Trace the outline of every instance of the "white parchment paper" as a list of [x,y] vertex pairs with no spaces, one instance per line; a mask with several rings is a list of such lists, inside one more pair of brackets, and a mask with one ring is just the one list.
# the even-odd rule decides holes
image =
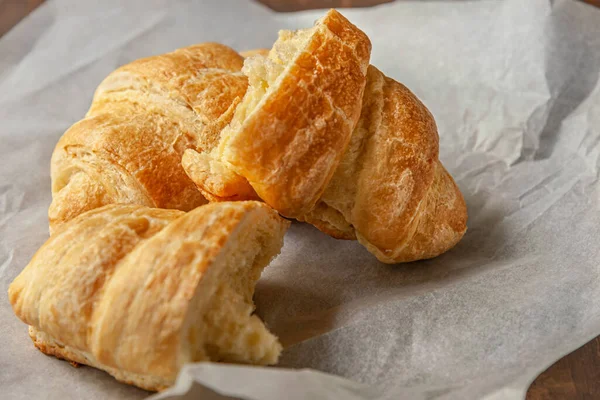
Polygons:
[[[373,44],[372,63],[413,90],[432,111],[439,126],[442,160],[465,194],[470,216],[468,233],[455,249],[433,260],[397,266],[380,265],[359,243],[333,240],[308,225],[295,224],[289,232],[281,255],[264,273],[255,296],[259,314],[286,345],[279,369],[206,364],[186,366],[176,387],[158,396],[163,399],[185,398],[310,399],[519,399],[536,375],[553,362],[600,333],[600,10],[576,1],[510,0],[504,1],[400,2],[368,9],[343,10],[344,14],[369,34]],[[8,286],[48,235],[46,214],[50,199],[49,161],[53,147],[64,131],[86,113],[95,88],[111,70],[132,60],[200,42],[217,40],[240,50],[272,46],[278,29],[308,27],[323,11],[280,15],[247,0],[163,1],[156,0],[100,1],[55,0],[47,2],[0,40],[0,290],[0,385],[2,398],[144,398],[148,393],[114,381],[108,374],[91,368],[74,369],[67,363],[42,355],[32,346],[24,325],[13,314],[5,294]]]

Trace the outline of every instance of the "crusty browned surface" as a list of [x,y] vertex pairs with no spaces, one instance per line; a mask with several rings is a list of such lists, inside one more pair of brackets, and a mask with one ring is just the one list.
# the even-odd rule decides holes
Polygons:
[[[465,233],[467,214],[463,197],[452,179],[438,160],[438,138],[437,129],[433,118],[427,109],[405,86],[385,76],[374,67],[370,65],[360,120],[354,132],[349,146],[333,177],[322,196],[318,207],[303,218],[332,236],[349,239],[354,236],[383,262],[392,263],[410,261],[437,256],[455,245]],[[331,221],[335,214],[339,224],[323,224],[326,220]]]
[[306,47],[286,71],[277,88],[266,95],[260,108],[251,114],[244,122],[241,130],[231,137],[224,157],[237,173],[245,177],[260,197],[284,215],[291,217],[297,217],[312,209],[333,173],[347,145],[360,113],[360,107],[371,46],[367,36],[336,11],[332,10],[315,25],[316,29]]
[[[183,158],[184,169],[210,201],[261,199],[284,215],[311,223],[329,235],[342,239],[357,239],[382,262],[399,263],[434,257],[453,247],[465,233],[467,216],[465,203],[461,193],[438,159],[439,139],[434,119],[428,110],[406,87],[383,74],[373,66],[366,67],[371,46],[364,34],[333,9],[311,29],[309,41],[275,81],[260,80],[260,67],[278,59],[278,53],[290,38],[284,31],[269,54],[269,59],[255,67],[247,62],[244,72],[249,76],[250,89],[236,111],[231,123],[221,134],[220,142],[211,153],[187,150]],[[271,85],[254,108],[246,107],[246,100],[257,93],[255,86],[261,84]]]
[[[186,171],[211,200],[239,198],[253,198],[254,193],[285,216],[297,217],[312,209],[333,173],[348,143],[352,131],[358,119],[371,45],[367,36],[334,9],[317,22],[306,43],[302,44],[300,53],[289,62],[274,86],[269,88],[258,107],[244,119],[241,127],[226,138],[222,137],[217,158],[204,154],[195,158],[196,171],[190,171],[191,156],[185,155],[183,164]],[[236,173],[246,179],[240,180],[235,178]]]
[[59,141],[52,156],[51,168],[53,199],[49,212],[51,229],[85,211],[112,203],[140,204],[151,207],[170,208],[186,211],[206,202],[181,167],[181,158],[184,151],[191,147],[210,150],[218,139],[218,133],[230,121],[236,102],[243,97],[247,87],[247,80],[240,71],[244,58],[223,44],[206,43],[178,50],[174,52],[135,61],[114,71],[98,86],[92,105],[85,118],[72,126]]
[[[103,369],[119,379],[150,390],[160,389],[171,384],[184,362],[210,359],[208,354],[198,352],[185,330],[189,326],[186,321],[208,311],[202,304],[208,305],[220,280],[227,279],[221,258],[234,249],[250,246],[263,258],[238,273],[251,274],[240,293],[251,297],[256,279],[277,249],[281,247],[284,233],[290,224],[262,202],[210,203],[187,213],[176,210],[153,209],[136,205],[109,205],[89,211],[60,226],[34,256],[31,261],[9,287],[9,298],[16,316],[31,327],[30,332],[36,346],[45,353]],[[203,282],[211,282],[202,290],[198,289]],[[270,249],[265,254],[255,245]]]

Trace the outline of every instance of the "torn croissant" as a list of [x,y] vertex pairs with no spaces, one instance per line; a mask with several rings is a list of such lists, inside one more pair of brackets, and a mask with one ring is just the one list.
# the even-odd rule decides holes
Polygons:
[[453,247],[465,234],[467,215],[465,202],[454,181],[438,160],[438,134],[434,119],[424,105],[407,88],[368,65],[370,49],[369,38],[333,9],[311,29],[294,32],[283,31],[267,57],[256,56],[246,59],[243,70],[248,77],[249,87],[243,100],[237,107],[229,125],[223,129],[218,145],[210,152],[185,151],[182,163],[185,171],[209,200],[261,199],[286,216],[309,222],[335,238],[356,239],[381,261],[387,263],[405,262],[434,257]]
[[57,229],[10,286],[9,298],[16,315],[27,324],[34,343],[44,353],[105,370],[119,380],[149,390],[161,390],[171,385],[183,363],[206,360],[260,364],[275,364],[282,346],[253,312],[252,295],[261,271],[280,250],[288,223],[264,203],[256,202],[206,204],[188,213],[130,205],[110,205],[84,213]]
[[219,144],[210,152],[185,151],[182,163],[185,170],[207,199],[214,201],[261,198],[285,216],[298,217],[311,210],[324,190],[343,154],[359,116],[371,45],[366,35],[333,9],[312,28],[295,32],[281,31],[277,41],[267,57],[258,55],[246,59],[243,70],[248,77],[249,87],[243,100],[237,107],[230,123],[221,133]]
[[134,61],[115,70],[97,88],[92,104],[84,119],[76,123],[64,133],[54,150],[51,163],[52,191],[53,200],[48,212],[51,231],[61,224],[86,211],[109,204],[134,204],[187,211],[207,202],[181,168],[181,156],[187,148],[198,147],[208,152],[218,141],[220,131],[230,121],[236,104],[242,99],[247,87],[247,78],[240,72],[244,58],[226,46],[214,43],[203,43],[160,55]]

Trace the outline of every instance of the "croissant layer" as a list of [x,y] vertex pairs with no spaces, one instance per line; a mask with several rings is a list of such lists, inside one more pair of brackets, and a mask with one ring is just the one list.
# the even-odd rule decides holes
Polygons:
[[30,327],[30,334],[36,346],[44,353],[105,370],[118,379],[149,390],[160,390],[172,384],[179,370],[185,363],[205,360],[262,364],[276,364],[282,346],[253,312],[252,294],[261,271],[279,251],[283,243],[283,236],[289,224],[261,201],[206,204],[189,212],[157,209],[134,205],[109,205],[86,212],[59,227],[10,286],[9,298],[16,315]]
[[430,112],[411,91],[369,64],[370,42],[364,34],[333,9],[311,29],[294,32],[283,31],[267,56],[259,54],[245,60],[243,71],[248,77],[249,87],[228,126],[223,129],[218,145],[210,152],[187,150],[183,158],[183,168],[210,201],[261,199],[286,216],[310,223],[335,238],[356,239],[381,261],[387,263],[407,262],[436,256],[453,247],[466,232],[467,211],[462,194],[439,160],[439,140],[436,124]]
[[244,95],[247,87],[247,78],[240,72],[244,58],[226,46],[214,43],[204,43],[161,55],[138,60],[121,67],[110,74],[97,88],[91,107],[84,118],[68,129],[56,145],[51,162],[52,192],[53,200],[49,210],[50,230],[86,211],[109,204],[133,204],[187,211],[207,202],[181,167],[181,157],[187,148],[212,149],[218,140],[220,132],[231,119],[235,106]]

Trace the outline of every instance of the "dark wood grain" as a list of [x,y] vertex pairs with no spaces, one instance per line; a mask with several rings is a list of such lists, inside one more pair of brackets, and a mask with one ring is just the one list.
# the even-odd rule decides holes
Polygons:
[[527,400],[544,400],[573,399],[575,400],[600,399],[600,337],[597,337],[580,348],[559,360],[537,378],[530,387],[527,396]]
[[[565,399],[582,400],[600,399],[600,336],[558,361],[541,374],[531,385],[527,394],[527,400],[561,400]],[[388,2],[394,0],[258,0],[277,11],[292,11],[321,8],[366,7]],[[45,0],[0,0],[0,36],[6,33],[17,23]],[[600,7],[600,0],[583,0],[590,4]]]
[[45,0],[0,0],[0,36],[4,35],[7,32],[22,19]]

